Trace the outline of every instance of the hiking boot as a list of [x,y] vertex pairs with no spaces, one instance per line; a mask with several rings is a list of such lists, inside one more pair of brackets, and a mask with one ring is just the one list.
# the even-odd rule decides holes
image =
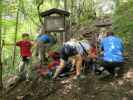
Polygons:
[[85,79],[87,77],[84,75],[80,75],[79,79],[80,78],[81,79]]
[[114,77],[119,77],[119,75],[120,67],[116,67],[114,70]]
[[103,72],[104,68],[105,67],[100,66],[102,67],[97,67],[95,70],[95,74],[98,75],[99,75]]
[[86,78],[85,75],[77,75],[76,76],[75,75],[73,79],[75,80],[80,79],[85,79]]
[[98,67],[97,70],[102,71],[104,70],[104,67],[100,66],[102,67]]

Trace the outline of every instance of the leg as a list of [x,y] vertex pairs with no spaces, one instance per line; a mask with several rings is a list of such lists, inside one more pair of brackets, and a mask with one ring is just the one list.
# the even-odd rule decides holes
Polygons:
[[45,55],[46,51],[46,47],[44,43],[43,42],[39,42],[38,45],[39,58],[40,63],[44,65],[45,65],[46,61],[47,61],[46,54]]
[[30,69],[31,71],[30,66],[30,60],[31,59],[27,58],[25,66],[26,74],[26,79],[29,80],[30,78]]
[[111,72],[113,76],[117,77],[121,74],[120,71],[122,69],[123,63],[121,62],[114,62],[110,65],[112,65],[112,70],[110,67]]
[[79,76],[81,72],[82,59],[81,55],[77,55],[76,58],[76,76]]
[[25,79],[26,78],[25,75],[25,62],[23,60],[21,63],[20,61],[19,70],[19,75],[20,79]]
[[71,66],[70,71],[74,71],[75,69],[75,67],[76,59],[72,57],[71,62],[72,65]]

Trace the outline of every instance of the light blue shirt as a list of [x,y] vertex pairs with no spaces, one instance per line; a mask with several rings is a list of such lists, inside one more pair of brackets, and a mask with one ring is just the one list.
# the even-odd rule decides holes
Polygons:
[[123,52],[124,49],[122,40],[119,38],[115,36],[110,36],[103,38],[103,40],[101,42],[101,49],[102,47],[104,54],[103,52],[104,56],[103,54],[103,59],[104,61],[113,62],[123,62],[124,61]]

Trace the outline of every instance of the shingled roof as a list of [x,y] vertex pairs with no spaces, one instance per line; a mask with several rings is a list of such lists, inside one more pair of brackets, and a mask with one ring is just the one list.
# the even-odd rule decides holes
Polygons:
[[55,13],[61,15],[69,16],[71,14],[69,12],[61,9],[60,9],[55,8],[51,9],[41,13],[40,14],[41,17],[45,17]]
[[95,25],[97,26],[95,27],[104,27],[111,26],[113,24],[111,23],[100,23]]

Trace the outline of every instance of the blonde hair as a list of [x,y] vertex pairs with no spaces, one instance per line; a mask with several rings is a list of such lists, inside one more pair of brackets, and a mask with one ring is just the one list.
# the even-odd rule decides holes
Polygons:
[[101,27],[100,32],[107,32],[107,29],[106,28],[102,28]]

